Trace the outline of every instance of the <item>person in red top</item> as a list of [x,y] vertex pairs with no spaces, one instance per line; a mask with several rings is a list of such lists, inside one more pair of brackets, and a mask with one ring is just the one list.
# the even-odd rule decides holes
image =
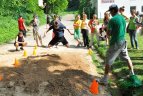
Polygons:
[[88,24],[91,30],[91,37],[90,41],[89,48],[92,48],[93,43],[94,39],[94,37],[95,35],[97,39],[97,35],[98,31],[97,27],[99,24],[99,20],[98,22],[97,15],[95,14],[93,14],[93,19],[90,20]]
[[22,32],[25,37],[26,37],[26,32],[27,30],[25,25],[24,20],[21,15],[19,15],[18,24],[19,31]]

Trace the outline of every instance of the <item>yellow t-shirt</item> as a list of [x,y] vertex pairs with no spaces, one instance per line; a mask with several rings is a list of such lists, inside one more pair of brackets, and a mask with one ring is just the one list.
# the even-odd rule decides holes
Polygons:
[[88,29],[88,20],[82,20],[81,27],[81,29]]
[[82,24],[81,20],[75,20],[74,23],[74,29],[80,29],[81,27],[81,22]]

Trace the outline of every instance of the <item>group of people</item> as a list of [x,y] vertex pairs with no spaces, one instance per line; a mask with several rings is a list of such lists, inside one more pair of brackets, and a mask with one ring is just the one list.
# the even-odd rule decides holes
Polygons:
[[[106,31],[106,25],[107,27],[106,23],[103,24],[102,28],[103,29],[99,30],[99,20],[97,19],[97,15],[95,14],[93,14],[93,17],[89,20],[87,19],[87,15],[84,13],[82,17],[83,17],[82,21],[80,18],[80,15],[77,15],[74,22],[73,27],[74,25],[74,38],[77,42],[77,47],[84,45],[83,46],[83,47],[92,48],[93,42],[94,42],[94,38],[95,36],[97,40],[97,44],[99,45],[99,41],[104,40],[106,40],[107,42],[106,42],[108,46],[108,43],[108,38],[106,38],[106,34],[105,32],[104,37],[102,33]],[[108,18],[109,17],[105,16],[105,21],[106,22]],[[80,36],[82,33],[83,43],[81,40],[81,36]],[[90,34],[91,34],[89,37],[89,32],[90,30]],[[88,38],[90,37],[90,39]]]
[[[26,43],[25,38],[27,36],[26,32],[27,34],[27,29],[25,24],[24,21],[23,17],[20,15],[19,14],[18,24],[19,32],[15,40],[15,43],[14,44],[16,48],[16,51],[18,51],[18,47],[21,46],[20,49],[23,50],[24,50],[23,47],[27,45],[27,41]],[[42,37],[39,32],[39,22],[40,24],[38,17],[39,16],[34,15],[33,18],[33,20],[31,20],[30,25],[31,26],[33,27],[33,34],[34,40],[35,40],[37,45],[39,46],[39,41],[42,47],[43,43],[42,45]]]
[[[96,14],[94,14],[92,19],[90,20],[87,19],[87,15],[85,13],[82,15],[82,19],[81,21],[80,15],[77,15],[73,24],[74,30],[74,34],[68,29],[64,25],[61,21],[58,16],[55,15],[53,20],[52,21],[48,21],[46,22],[50,25],[49,26],[48,30],[44,33],[44,37],[47,35],[45,34],[51,30],[53,30],[53,33],[52,40],[49,42],[48,47],[51,47],[55,45],[57,46],[59,42],[61,42],[67,47],[69,47],[68,41],[66,39],[64,35],[64,29],[65,29],[72,35],[74,35],[74,38],[77,42],[77,47],[83,46],[84,47],[91,48],[93,44],[94,39],[94,35],[95,36],[97,40],[97,44],[99,45],[99,41],[102,40],[106,41],[106,45],[109,45],[109,47],[107,51],[105,64],[105,72],[103,78],[100,79],[99,82],[100,83],[108,84],[108,74],[111,67],[111,66],[117,57],[120,56],[127,62],[131,74],[134,75],[133,65],[131,60],[128,54],[127,45],[125,38],[126,31],[130,34],[129,35],[131,40],[131,45],[133,49],[134,47],[134,41],[136,49],[138,49],[138,43],[136,37],[136,30],[140,27],[142,27],[142,22],[139,21],[135,10],[131,10],[131,16],[129,19],[128,17],[124,15],[124,7],[118,8],[118,6],[114,4],[109,7],[109,10],[104,13],[104,17],[102,26],[99,29],[99,22]],[[26,27],[23,19],[21,15],[18,20],[19,28],[19,32],[14,45],[16,46],[16,50],[18,50],[18,46],[22,46],[21,47],[20,49],[23,50],[23,46],[27,46],[25,45],[28,43],[24,42],[24,37],[26,37]],[[33,19],[30,23],[31,26],[33,26],[33,31],[34,41],[35,39],[38,46],[38,42],[39,40],[42,46],[42,38],[38,31],[39,21],[37,16],[35,14],[33,18]],[[127,31],[126,28],[126,20],[129,20],[128,26],[127,27]],[[82,34],[83,41],[81,41],[81,32]],[[112,18],[111,19],[109,14],[111,14]],[[89,31],[91,31],[90,34],[91,34],[89,37]],[[104,36],[102,33],[104,33],[105,32]],[[89,38],[90,36],[90,40]]]

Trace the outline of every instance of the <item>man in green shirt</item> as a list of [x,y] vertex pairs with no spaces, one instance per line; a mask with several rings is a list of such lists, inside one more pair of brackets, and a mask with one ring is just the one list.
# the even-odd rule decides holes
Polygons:
[[107,36],[110,37],[110,45],[108,51],[107,49],[106,59],[105,64],[106,62],[105,69],[104,77],[99,80],[99,83],[106,84],[108,83],[108,74],[111,66],[115,60],[118,56],[122,56],[120,57],[125,60],[128,64],[130,70],[133,75],[134,75],[133,66],[130,58],[128,54],[127,47],[125,39],[125,35],[126,23],[125,18],[124,20],[123,16],[119,15],[118,12],[118,6],[114,4],[110,6],[109,9],[110,13],[112,16],[112,17],[109,22],[108,27],[108,29]]

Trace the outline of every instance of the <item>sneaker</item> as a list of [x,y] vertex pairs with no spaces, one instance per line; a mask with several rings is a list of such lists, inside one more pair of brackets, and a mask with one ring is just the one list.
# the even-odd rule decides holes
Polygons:
[[104,77],[103,77],[98,81],[100,85],[101,84],[106,85],[108,84],[108,79]]
[[21,50],[24,50],[23,47],[20,47]]

